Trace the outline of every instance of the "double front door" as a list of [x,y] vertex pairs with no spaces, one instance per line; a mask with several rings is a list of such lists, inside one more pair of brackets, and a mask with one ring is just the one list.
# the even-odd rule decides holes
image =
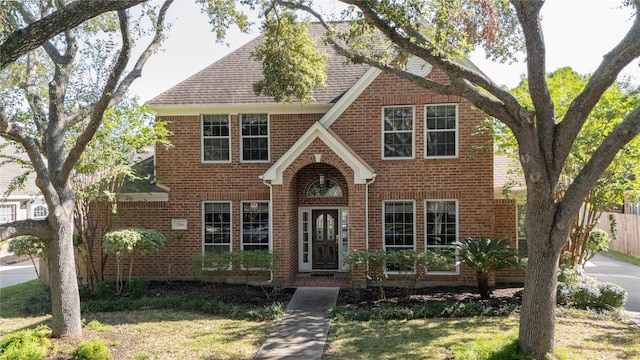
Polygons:
[[338,260],[339,256],[338,248],[339,244],[339,239],[340,221],[338,209],[313,209],[311,218],[312,232],[312,269],[318,269],[337,270],[339,264]]

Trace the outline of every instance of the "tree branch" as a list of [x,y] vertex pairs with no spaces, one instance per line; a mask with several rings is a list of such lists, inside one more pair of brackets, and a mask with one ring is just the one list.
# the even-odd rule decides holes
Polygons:
[[36,236],[44,241],[50,237],[48,236],[50,230],[46,220],[42,220],[26,219],[0,225],[0,240],[5,240],[19,236],[28,235]]
[[23,55],[35,49],[43,44],[52,37],[64,31],[72,29],[85,21],[108,11],[123,10],[146,1],[147,0],[78,0],[65,6],[61,9],[12,33],[6,39],[0,46],[0,69],[3,69]]
[[108,107],[114,92],[124,71],[130,57],[133,40],[132,40],[128,24],[128,16],[124,10],[120,10],[118,13],[123,44],[119,56],[103,89],[102,94],[99,100],[96,104],[92,112],[89,123],[70,151],[59,174],[55,178],[56,183],[62,184],[67,182],[75,166],[85,149],[87,145],[92,139],[100,125],[105,111]]
[[[570,226],[571,217],[566,214],[575,214],[582,204],[583,200],[601,177],[622,147],[632,140],[640,134],[640,106],[627,115],[621,123],[617,125],[598,147],[589,160],[568,188],[561,202],[556,218],[557,222],[562,226]],[[564,223],[559,222],[560,219],[565,219]]]

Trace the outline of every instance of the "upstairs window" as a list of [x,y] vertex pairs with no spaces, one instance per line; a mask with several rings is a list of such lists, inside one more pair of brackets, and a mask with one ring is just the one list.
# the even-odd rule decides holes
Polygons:
[[33,210],[33,218],[36,219],[43,219],[47,217],[48,215],[48,210],[46,206],[42,205],[37,205]]
[[425,157],[429,158],[434,157],[457,157],[457,120],[458,116],[457,105],[451,104],[449,105],[429,105],[425,106]]
[[12,205],[0,205],[0,224],[12,222],[16,220],[16,206]]
[[268,114],[241,114],[241,151],[242,161],[249,162],[265,162],[269,161],[269,139]]
[[383,136],[382,143],[383,144],[382,155],[383,159],[410,159],[414,157],[414,108],[410,106],[394,106],[392,107],[384,107],[382,110],[382,132]]
[[202,158],[203,162],[230,162],[230,140],[229,115],[217,114],[219,115],[202,115]]

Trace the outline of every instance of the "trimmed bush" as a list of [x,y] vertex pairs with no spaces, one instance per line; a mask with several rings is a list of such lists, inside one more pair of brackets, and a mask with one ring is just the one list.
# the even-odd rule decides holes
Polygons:
[[557,290],[557,303],[572,306],[582,309],[597,309],[618,308],[623,306],[627,299],[627,292],[621,287],[612,283],[602,282],[590,277],[582,276],[581,281],[576,283],[559,282]]
[[81,343],[78,347],[74,352],[74,360],[107,360],[111,359],[111,352],[107,344],[107,340],[97,339],[93,339],[86,342]]
[[148,292],[149,284],[148,279],[144,278],[132,278],[126,282],[125,286],[125,290],[129,297],[136,298],[140,298],[146,296]]

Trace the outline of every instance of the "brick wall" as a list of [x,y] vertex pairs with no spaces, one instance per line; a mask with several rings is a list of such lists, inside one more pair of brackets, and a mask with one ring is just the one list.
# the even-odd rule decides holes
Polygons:
[[[369,248],[380,248],[382,243],[382,203],[386,200],[414,200],[416,205],[416,238],[418,251],[425,249],[425,200],[458,200],[459,236],[504,235],[512,231],[503,219],[510,217],[513,205],[493,200],[493,154],[488,134],[474,135],[475,129],[486,116],[459,97],[436,94],[388,74],[381,74],[330,127],[332,131],[375,171],[377,178],[369,187]],[[202,251],[202,201],[232,201],[232,242],[234,251],[240,248],[240,203],[244,200],[270,200],[270,189],[258,177],[283,155],[321,115],[270,115],[270,163],[240,164],[239,116],[231,116],[231,162],[227,164],[202,164],[201,159],[201,121],[199,116],[168,116],[159,118],[170,122],[172,149],[158,149],[156,155],[157,173],[160,183],[170,189],[168,203],[121,203],[120,226],[139,226],[157,229],[175,240],[161,253],[140,259],[134,271],[137,275],[187,277],[192,276],[190,258]],[[366,217],[366,186],[353,184],[353,170],[318,138],[284,171],[284,185],[273,185],[273,248],[281,253],[280,265],[275,274],[278,283],[290,284],[297,273],[298,259],[298,206],[349,207],[350,248],[365,248],[367,241]],[[424,159],[424,106],[428,104],[458,104],[458,157],[450,159]],[[381,107],[390,105],[415,105],[415,160],[382,160]],[[320,173],[337,182],[343,190],[343,198],[309,199],[305,195],[309,185]],[[459,275],[432,275],[427,279],[433,283],[455,282],[475,283],[475,273],[462,265]],[[171,219],[187,219],[188,230],[171,230]],[[314,163],[314,154],[322,153],[322,162]],[[433,73],[432,78],[440,78],[443,74]],[[484,150],[474,151],[479,146],[484,146]]]

